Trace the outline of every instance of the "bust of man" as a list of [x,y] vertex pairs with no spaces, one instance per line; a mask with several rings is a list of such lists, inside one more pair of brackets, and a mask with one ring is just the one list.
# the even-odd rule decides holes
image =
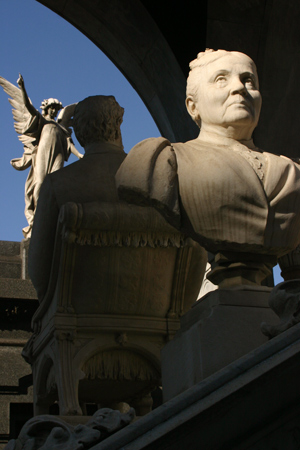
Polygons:
[[149,139],[138,144],[133,148],[117,173],[117,180],[120,196],[125,200],[142,204],[150,204],[157,208],[172,225],[188,234],[208,250],[216,255],[219,263],[211,280],[219,285],[219,269],[247,265],[248,271],[243,284],[259,284],[276,262],[278,257],[294,249],[300,243],[300,166],[288,158],[264,152],[253,144],[252,134],[258,122],[261,106],[261,98],[256,67],[254,63],[247,55],[237,52],[206,50],[190,63],[190,72],[187,82],[186,106],[189,113],[200,129],[198,138],[189,142],[172,144],[163,138]]
[[89,97],[78,103],[74,111],[73,126],[75,134],[80,144],[84,147],[85,153],[84,157],[78,161],[46,176],[41,188],[39,199],[35,215],[29,251],[29,274],[36,290],[40,301],[42,301],[46,293],[49,281],[52,263],[52,257],[56,233],[57,222],[61,206],[68,202],[84,203],[89,202],[118,202],[118,197],[115,182],[115,174],[126,155],[123,149],[121,132],[120,128],[123,118],[124,110],[117,102],[113,96],[99,96]]

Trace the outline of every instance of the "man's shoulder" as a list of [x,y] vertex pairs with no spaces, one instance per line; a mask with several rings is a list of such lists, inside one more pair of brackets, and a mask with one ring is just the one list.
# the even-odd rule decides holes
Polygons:
[[51,190],[56,196],[59,195],[60,191],[64,189],[66,185],[77,185],[81,180],[84,176],[88,176],[87,172],[88,172],[87,164],[83,163],[83,159],[81,159],[48,174],[45,178],[43,185],[45,184],[48,190]]
[[53,181],[58,179],[63,178],[77,171],[82,171],[82,166],[86,165],[83,162],[84,158],[82,158],[67,165],[49,174],[48,174],[46,178],[48,177]]

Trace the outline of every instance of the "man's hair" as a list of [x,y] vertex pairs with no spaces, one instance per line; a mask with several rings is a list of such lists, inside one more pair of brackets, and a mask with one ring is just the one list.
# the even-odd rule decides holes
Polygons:
[[121,132],[120,127],[123,120],[124,109],[119,105],[113,96],[107,96],[99,95],[97,96],[92,96],[85,99],[77,104],[74,112],[73,127],[76,137],[81,145],[84,146],[90,143],[98,141],[114,141],[120,137],[121,137]]

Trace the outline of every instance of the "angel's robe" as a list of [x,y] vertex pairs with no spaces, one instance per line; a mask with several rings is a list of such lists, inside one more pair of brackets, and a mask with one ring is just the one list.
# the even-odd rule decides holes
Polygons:
[[289,158],[264,152],[253,146],[253,150],[235,141],[231,146],[209,144],[198,139],[184,143],[172,144],[164,138],[150,138],[136,145],[129,153],[116,175],[119,195],[122,199],[132,203],[152,205],[176,228],[188,234],[208,250],[214,253],[222,251],[252,252],[279,256],[293,250],[300,242],[300,166]]
[[11,164],[18,170],[23,170],[31,166],[25,185],[25,215],[29,224],[23,231],[25,237],[29,236],[33,224],[34,214],[41,186],[47,174],[51,173],[63,167],[65,161],[67,161],[70,154],[71,142],[72,144],[70,131],[65,128],[55,121],[47,120],[37,111],[37,114],[30,117],[29,121],[24,127],[22,134],[35,139],[32,151],[24,146],[24,153],[22,158],[12,159]]

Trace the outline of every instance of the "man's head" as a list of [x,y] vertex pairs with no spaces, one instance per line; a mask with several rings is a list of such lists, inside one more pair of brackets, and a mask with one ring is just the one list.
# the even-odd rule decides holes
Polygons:
[[205,50],[207,52],[199,53],[197,59],[190,63],[190,73],[187,82],[186,105],[189,113],[198,126],[209,126],[210,128],[217,127],[225,129],[229,127],[243,129],[249,139],[258,122],[261,105],[257,72],[255,64],[247,55],[237,52],[228,52],[224,50],[212,51],[214,50]]
[[76,137],[81,145],[84,147],[88,144],[99,141],[106,142],[122,142],[121,137],[121,132],[120,127],[123,120],[124,109],[119,105],[113,96],[92,96],[85,99],[77,104],[75,109],[73,121],[73,127]]

